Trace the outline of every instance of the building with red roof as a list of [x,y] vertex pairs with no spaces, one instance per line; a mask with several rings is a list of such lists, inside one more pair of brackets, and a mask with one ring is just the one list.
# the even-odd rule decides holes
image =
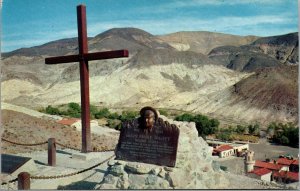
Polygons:
[[280,158],[277,160],[277,164],[288,166],[289,166],[295,161],[287,158]]
[[75,118],[68,118],[70,119],[65,118],[59,121],[57,121],[58,123],[64,125],[71,126],[75,123],[79,122],[82,120]]
[[279,182],[290,183],[294,182],[298,182],[299,180],[299,173],[295,172],[285,171],[281,171],[277,172],[274,172],[273,175],[273,179]]
[[270,182],[271,180],[272,171],[268,169],[264,168],[258,168],[256,169],[252,170],[254,171],[249,172],[248,176],[254,178],[261,180],[267,181]]
[[213,155],[219,155],[220,158],[223,158],[234,155],[234,150],[232,146],[228,145],[222,145],[218,147],[213,149]]
[[273,163],[265,162],[257,160],[256,159],[254,166],[254,168],[264,168],[274,171],[278,171],[282,170],[283,166],[283,165]]

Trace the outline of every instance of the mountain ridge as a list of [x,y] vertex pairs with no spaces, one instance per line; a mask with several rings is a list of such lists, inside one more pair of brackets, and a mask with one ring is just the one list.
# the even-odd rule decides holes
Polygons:
[[[210,114],[249,121],[259,121],[267,123],[264,118],[271,116],[269,120],[295,121],[298,110],[295,106],[298,100],[294,96],[297,91],[297,79],[294,68],[284,66],[293,65],[298,65],[298,41],[295,33],[274,37],[263,37],[263,41],[250,36],[248,40],[238,37],[230,43],[233,35],[222,41],[222,35],[213,33],[202,39],[203,43],[193,49],[191,45],[182,45],[183,50],[157,36],[156,36],[139,29],[127,28],[114,28],[89,39],[90,52],[118,49],[129,49],[130,57],[108,60],[102,60],[89,62],[91,82],[90,86],[91,92],[91,102],[105,102],[108,107],[119,106],[135,106],[154,105],[159,107],[172,108]],[[53,54],[66,55],[76,53],[75,38],[67,39],[61,45],[58,40],[40,46],[44,50],[38,50],[39,46],[28,50],[28,55],[18,55],[16,51],[7,57],[2,58],[2,100],[19,105],[34,106],[45,106],[53,104],[60,104],[70,102],[80,102],[79,69],[78,63],[74,63],[54,65],[44,65],[44,58]],[[260,87],[254,86],[257,90],[247,88],[248,84],[252,84],[254,76],[263,68],[269,69],[279,67],[286,67],[282,70],[293,75],[281,75],[281,71],[274,69],[273,74],[281,77],[280,83],[267,89],[268,94],[275,92],[279,89],[289,91],[280,91],[283,101],[278,111],[272,104],[276,103],[277,97],[266,101],[267,106],[261,107],[263,99],[258,99],[257,104],[252,104],[253,97],[245,96],[240,92],[256,95]],[[211,47],[221,43],[221,46],[213,48],[207,55],[195,50],[207,50],[211,48],[202,49],[206,46]],[[255,83],[262,84],[265,80],[272,81],[261,77],[270,72],[266,70],[263,75],[261,74]],[[290,42],[285,44],[280,39],[291,38]],[[265,113],[261,115],[250,113],[254,110]],[[56,47],[61,47],[62,52],[58,49],[51,53],[51,50]],[[278,41],[278,45],[268,45],[270,40],[273,44]],[[193,40],[192,35],[185,37]],[[205,44],[207,38],[211,41]],[[239,88],[240,93],[235,92]],[[43,52],[48,54],[37,54]]]

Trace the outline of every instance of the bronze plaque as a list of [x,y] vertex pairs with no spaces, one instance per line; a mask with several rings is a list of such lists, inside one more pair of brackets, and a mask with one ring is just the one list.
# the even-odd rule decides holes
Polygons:
[[140,162],[148,163],[166,166],[174,167],[176,163],[176,158],[178,143],[179,133],[179,129],[178,127],[163,120],[159,117],[155,122],[151,130],[141,127],[142,120],[140,116],[140,118],[129,121],[123,123],[116,152],[116,159],[121,160]]
[[12,174],[14,172],[28,161],[32,158],[18,156],[14,155],[5,154],[1,154],[1,173]]

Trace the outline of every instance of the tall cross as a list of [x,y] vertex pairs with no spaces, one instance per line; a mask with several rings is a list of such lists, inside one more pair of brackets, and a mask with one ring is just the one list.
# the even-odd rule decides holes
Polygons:
[[86,17],[86,9],[85,5],[78,5],[77,8],[78,37],[79,53],[78,55],[73,55],[54,57],[46,58],[45,61],[46,64],[55,64],[75,62],[79,62],[80,66],[80,76],[81,98],[81,108],[82,130],[82,152],[86,153],[91,151],[91,140],[90,119],[90,111],[89,88],[89,78],[88,65],[88,61],[93,60],[98,60],[115,58],[128,57],[128,50],[121,50],[101,52],[92,53],[88,53],[88,42],[87,38]]

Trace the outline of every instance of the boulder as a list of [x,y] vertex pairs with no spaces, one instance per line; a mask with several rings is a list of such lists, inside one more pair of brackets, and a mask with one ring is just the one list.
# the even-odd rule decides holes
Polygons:
[[176,125],[180,130],[179,142],[178,147],[176,163],[175,168],[144,163],[114,160],[109,161],[107,170],[103,179],[96,187],[96,189],[104,189],[108,188],[113,189],[223,189],[228,187],[229,182],[225,177],[225,173],[213,164],[212,155],[212,148],[208,146],[206,142],[200,137],[198,137],[198,133],[195,126],[195,123],[181,122],[173,121],[162,116],[163,120]]

